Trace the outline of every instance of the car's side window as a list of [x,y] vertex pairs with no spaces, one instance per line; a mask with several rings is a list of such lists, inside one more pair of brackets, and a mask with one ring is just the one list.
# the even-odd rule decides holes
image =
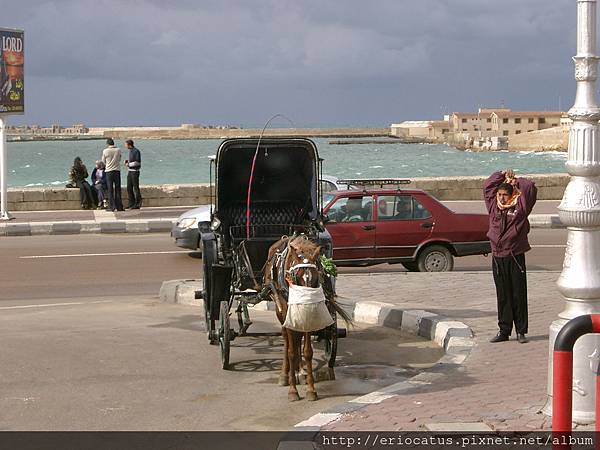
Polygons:
[[378,196],[378,217],[380,221],[404,220],[421,219],[426,218],[431,216],[431,213],[419,202],[411,195],[391,195],[387,196]]
[[359,197],[343,197],[338,199],[330,208],[328,212],[328,216],[329,218],[338,222],[347,222],[368,221],[372,220],[372,196],[361,196]]
[[413,203],[413,217],[416,219],[424,219],[428,218],[432,216],[431,212],[424,206],[415,198],[413,197],[412,199]]

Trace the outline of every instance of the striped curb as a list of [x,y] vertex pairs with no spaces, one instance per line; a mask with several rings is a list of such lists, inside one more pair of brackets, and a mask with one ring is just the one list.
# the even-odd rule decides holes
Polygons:
[[[404,309],[396,305],[377,301],[360,301],[349,304],[339,304],[350,313],[353,320],[363,324],[402,330],[422,337],[432,341],[444,349],[444,356],[431,368],[405,380],[337,405],[313,416],[295,425],[293,431],[319,431],[321,427],[341,418],[344,414],[357,411],[369,405],[376,404],[415,388],[433,384],[446,376],[445,372],[455,369],[465,361],[475,344],[472,329],[465,324],[424,310],[412,309]],[[163,282],[159,295],[162,302],[201,306],[203,301],[194,299],[194,292],[202,287],[201,280],[173,280]]]
[[[113,233],[140,233],[169,232],[177,219],[158,219],[138,220],[126,220],[72,221],[15,223],[0,223],[0,236],[18,236],[68,234]],[[528,217],[532,228],[566,228],[557,214],[535,214]]]
[[472,330],[465,324],[424,310],[404,309],[392,304],[372,301],[365,301],[349,305],[352,309],[352,316],[354,320],[368,324],[396,329],[400,329],[433,341],[444,349],[444,356],[430,369],[420,373],[409,379],[386,387],[337,405],[322,412],[312,416],[294,426],[293,431],[319,431],[324,426],[341,418],[345,414],[355,412],[370,405],[378,404],[390,398],[396,397],[407,391],[420,387],[433,384],[446,376],[447,371],[454,370],[465,361],[475,344]]
[[562,222],[557,214],[534,214],[529,216],[529,221],[532,228],[567,228]]
[[133,220],[111,221],[89,221],[71,222],[67,221],[55,222],[6,223],[0,225],[0,236],[21,236],[44,235],[89,234],[141,233],[170,232],[175,220],[169,219],[153,219],[151,220]]

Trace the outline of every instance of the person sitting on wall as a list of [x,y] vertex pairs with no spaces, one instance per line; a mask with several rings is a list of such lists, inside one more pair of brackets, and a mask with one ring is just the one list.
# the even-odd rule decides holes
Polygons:
[[98,160],[95,167],[92,172],[91,176],[92,184],[96,193],[98,209],[106,208],[108,204],[107,197],[107,183],[105,169],[105,164],[100,160]]
[[71,183],[80,189],[80,201],[82,209],[92,209],[95,205],[94,198],[92,192],[91,187],[87,180],[88,172],[80,157],[76,157],[69,174]]

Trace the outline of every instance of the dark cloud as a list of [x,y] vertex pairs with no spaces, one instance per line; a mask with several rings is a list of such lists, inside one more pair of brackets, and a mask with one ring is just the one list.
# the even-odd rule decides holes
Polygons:
[[340,0],[334,1],[306,0],[156,1],[152,0],[0,1],[1,8],[12,13],[5,26],[26,29],[27,115],[13,120],[24,123],[79,122],[95,125],[207,123],[260,124],[274,113],[283,112],[300,125],[384,125],[401,120],[438,117],[441,113],[456,110],[472,110],[481,105],[505,104],[516,109],[556,109],[558,96],[566,109],[575,90],[570,59],[575,52],[575,2],[568,0],[505,0],[498,2],[475,0]]

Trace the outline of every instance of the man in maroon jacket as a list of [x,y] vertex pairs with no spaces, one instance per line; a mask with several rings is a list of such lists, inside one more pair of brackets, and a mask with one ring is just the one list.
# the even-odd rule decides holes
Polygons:
[[530,229],[528,218],[536,201],[537,189],[532,181],[522,178],[517,179],[512,169],[502,172],[495,172],[486,181],[484,187],[484,197],[489,217],[489,230],[487,235],[490,240],[493,254],[492,259],[493,278],[496,286],[499,332],[490,342],[508,341],[514,324],[517,334],[518,343],[528,342],[526,335],[528,331],[527,292],[525,253],[531,249],[527,236]]

